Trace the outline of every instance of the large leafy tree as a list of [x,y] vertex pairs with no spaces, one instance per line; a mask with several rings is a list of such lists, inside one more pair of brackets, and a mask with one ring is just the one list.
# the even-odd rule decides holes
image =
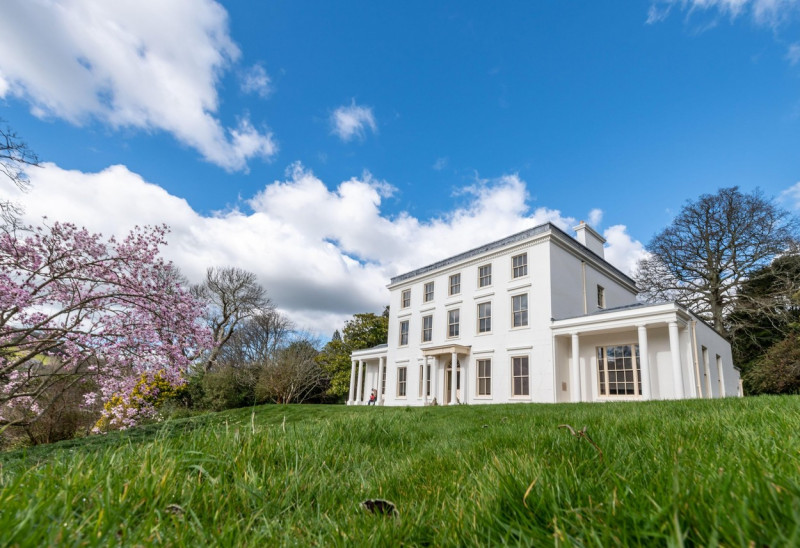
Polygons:
[[126,408],[125,415],[116,417],[120,425],[132,424],[152,409],[130,404],[129,399],[142,376],[156,375],[175,386],[183,382],[182,372],[198,354],[211,346],[210,332],[200,321],[204,308],[180,283],[181,278],[174,267],[160,257],[159,250],[165,243],[166,227],[137,228],[122,240],[107,239],[70,224],[55,223],[50,226],[34,227],[6,224],[0,230],[0,423],[31,424],[45,413],[55,390],[64,391],[80,383],[85,383],[87,401],[116,399],[125,404],[106,411],[112,413]]
[[326,345],[317,357],[317,361],[326,371],[330,378],[329,394],[336,397],[346,396],[349,391],[351,368],[351,360],[350,355],[352,351],[370,348],[381,344],[385,344],[388,340],[388,322],[389,310],[387,306],[382,314],[367,313],[355,314],[352,320],[347,320],[341,335],[336,331],[330,342]]
[[694,201],[686,203],[670,225],[652,239],[647,245],[648,257],[639,262],[636,278],[643,295],[649,301],[677,300],[711,323],[719,333],[728,334],[725,320],[745,282],[757,271],[769,265],[776,256],[787,251],[795,240],[798,229],[797,220],[757,190],[750,193],[742,193],[737,187],[719,189],[715,194],[704,194]]
[[793,252],[776,258],[770,265],[754,272],[744,284],[737,296],[732,313],[726,318],[726,324],[731,335],[735,362],[745,368],[754,360],[761,357],[771,346],[797,332],[800,325],[800,254]]

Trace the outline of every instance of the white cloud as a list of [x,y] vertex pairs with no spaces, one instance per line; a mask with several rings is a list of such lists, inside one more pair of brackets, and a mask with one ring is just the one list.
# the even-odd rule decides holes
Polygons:
[[624,272],[629,275],[634,275],[638,261],[648,255],[643,244],[637,240],[633,240],[627,232],[627,227],[624,225],[614,225],[605,230],[603,235],[607,242],[604,252],[606,260]]
[[749,15],[757,24],[771,27],[775,27],[796,15],[800,6],[800,0],[654,0],[649,8],[647,21],[648,25],[659,22],[667,18],[673,6],[691,15],[697,12],[712,12],[735,19],[743,15]]
[[789,45],[787,49],[786,57],[791,65],[796,65],[800,60],[800,42],[796,42]]
[[439,157],[441,158],[437,158],[432,167],[435,171],[440,171],[447,167],[448,163],[448,158],[446,157]]
[[796,210],[800,210],[800,182],[798,182],[793,185],[780,193],[779,198],[780,202],[788,203],[790,208]]
[[267,98],[273,91],[271,79],[264,68],[260,64],[256,64],[242,74],[241,79],[241,88],[244,93],[253,93],[258,95],[262,98]]
[[332,132],[346,142],[355,138],[364,139],[367,128],[376,134],[377,126],[371,107],[358,106],[353,99],[351,105],[338,107],[331,115],[330,120],[332,128]]
[[198,150],[205,159],[229,170],[245,169],[250,157],[272,157],[278,149],[269,131],[258,131],[245,116],[235,128],[225,128],[216,115],[219,107],[217,88],[220,77],[241,55],[229,35],[227,12],[214,0],[173,0],[166,2],[147,0],[8,0],[0,20],[0,97],[14,96],[30,102],[32,114],[41,117],[57,117],[79,125],[95,119],[114,128],[128,127],[169,132],[181,142]]
[[[188,203],[118,164],[95,174],[65,170],[51,163],[30,171],[32,188],[24,194],[8,185],[0,185],[0,198],[22,202],[27,222],[38,223],[43,215],[52,220],[71,221],[107,235],[122,235],[135,225],[167,223],[172,229],[165,255],[176,263],[192,281],[199,281],[209,265],[236,265],[256,273],[274,301],[301,326],[327,337],[355,312],[381,311],[388,300],[386,285],[391,277],[548,221],[569,232],[577,220],[549,207],[530,208],[526,183],[514,174],[479,182],[463,190],[464,205],[436,218],[424,221],[404,212],[390,217],[381,211],[382,200],[396,191],[392,186],[366,173],[331,188],[300,164],[291,165],[284,180],[269,183],[247,202],[252,212],[235,210],[208,216],[198,214]],[[605,255],[618,267],[630,273],[631,256],[641,251],[641,244],[632,240],[619,224],[604,233],[609,241]]]
[[589,213],[589,223],[593,228],[597,229],[600,225],[602,221],[603,217],[603,211],[598,208],[593,208]]

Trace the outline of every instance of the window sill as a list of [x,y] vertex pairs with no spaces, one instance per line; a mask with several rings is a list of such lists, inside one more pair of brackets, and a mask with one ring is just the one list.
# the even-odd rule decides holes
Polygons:
[[475,335],[476,337],[489,336],[493,334],[492,331],[488,331],[486,332],[477,332]]
[[522,326],[512,327],[508,330],[513,331],[518,331],[523,330],[530,329],[530,325],[526,325]]

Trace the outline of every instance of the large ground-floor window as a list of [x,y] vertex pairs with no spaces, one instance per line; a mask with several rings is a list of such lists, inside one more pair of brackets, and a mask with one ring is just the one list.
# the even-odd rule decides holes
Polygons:
[[397,367],[397,397],[406,397],[407,371],[407,367]]
[[604,396],[641,396],[641,390],[639,348],[637,344],[624,345],[601,347],[597,348],[599,395]]
[[521,356],[519,357],[512,357],[512,396],[529,396],[529,358],[526,356]]
[[491,396],[491,359],[480,359],[476,361],[477,367],[477,396]]

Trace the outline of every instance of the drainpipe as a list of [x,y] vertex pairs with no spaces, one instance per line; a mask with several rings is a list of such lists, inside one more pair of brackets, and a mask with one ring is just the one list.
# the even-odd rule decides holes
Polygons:
[[584,315],[588,314],[587,296],[586,281],[586,265],[585,261],[581,261],[582,273],[583,297],[583,301]]

